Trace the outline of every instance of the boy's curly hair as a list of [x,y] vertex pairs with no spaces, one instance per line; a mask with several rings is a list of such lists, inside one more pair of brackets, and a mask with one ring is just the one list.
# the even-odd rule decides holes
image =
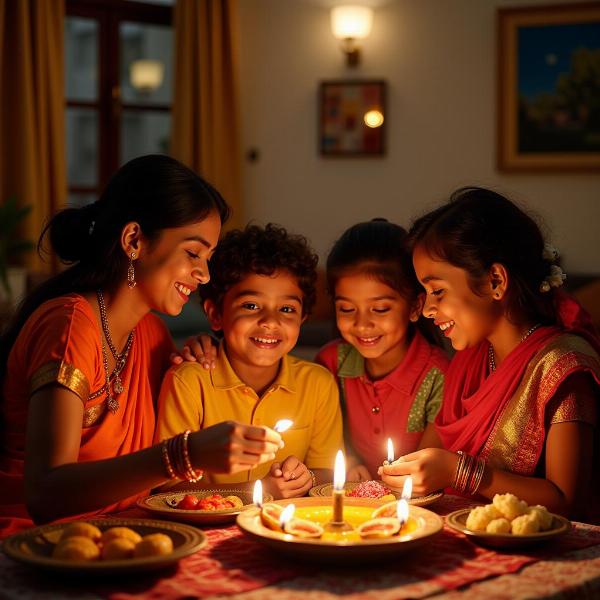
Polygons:
[[291,234],[282,227],[269,222],[264,228],[257,225],[248,225],[243,229],[237,229],[227,232],[218,245],[210,261],[210,282],[199,287],[199,293],[202,300],[211,299],[220,309],[226,292],[249,274],[271,275],[280,270],[287,271],[297,278],[297,283],[303,294],[302,311],[304,316],[309,315],[315,301],[316,293],[315,285],[317,276],[316,269],[318,258],[304,236]]

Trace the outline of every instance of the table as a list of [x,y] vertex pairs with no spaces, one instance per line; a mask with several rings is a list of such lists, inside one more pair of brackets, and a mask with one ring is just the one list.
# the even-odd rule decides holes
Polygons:
[[[400,561],[368,567],[339,568],[295,563],[276,555],[262,546],[242,536],[235,526],[207,530],[210,545],[194,555],[182,560],[175,569],[111,581],[79,580],[65,581],[54,575],[39,573],[0,556],[0,599],[15,600],[39,599],[124,600],[142,599],[155,600],[202,598],[213,600],[339,600],[340,596],[354,600],[384,600],[433,597],[437,600],[468,598],[502,599],[535,598],[600,598],[600,527],[575,522],[573,531],[559,541],[523,553],[498,552],[480,547],[449,528],[411,556],[403,555]],[[447,496],[430,508],[442,515],[471,504],[467,499]],[[129,510],[126,516],[148,517],[145,513]]]

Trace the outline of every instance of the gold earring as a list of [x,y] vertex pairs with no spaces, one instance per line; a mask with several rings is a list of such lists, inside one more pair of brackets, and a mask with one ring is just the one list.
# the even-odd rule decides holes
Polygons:
[[136,257],[136,253],[132,252],[130,255],[128,268],[127,271],[127,278],[128,288],[133,289],[136,285],[134,265],[133,262]]

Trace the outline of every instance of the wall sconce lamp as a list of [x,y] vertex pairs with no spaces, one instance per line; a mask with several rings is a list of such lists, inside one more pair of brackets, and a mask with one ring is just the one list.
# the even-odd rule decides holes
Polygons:
[[150,93],[160,87],[163,81],[164,71],[164,65],[159,60],[146,60],[134,60],[130,66],[130,80],[132,85],[138,92],[145,93]]
[[352,67],[356,67],[360,61],[360,49],[356,41],[368,36],[371,30],[373,17],[373,10],[368,7],[349,5],[345,5],[332,8],[331,13],[331,23],[332,31],[335,37],[342,40],[342,50],[346,54],[347,66]]

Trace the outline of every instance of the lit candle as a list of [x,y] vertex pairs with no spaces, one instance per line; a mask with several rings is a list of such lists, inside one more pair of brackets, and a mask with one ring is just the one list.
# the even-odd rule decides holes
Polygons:
[[409,513],[409,505],[405,499],[400,499],[397,504],[397,516],[400,523],[400,529],[408,519]]
[[281,527],[285,532],[286,528],[286,525],[290,522],[294,515],[295,511],[295,506],[292,502],[292,504],[287,505],[283,511],[280,516],[280,523]]
[[345,473],[346,473],[344,456],[341,450],[338,450],[335,461],[334,474],[333,505],[333,517],[332,521],[335,523],[339,523],[343,522],[343,501],[344,495]]
[[292,421],[288,419],[282,419],[277,422],[274,427],[274,430],[279,433],[282,433],[286,431],[293,425],[293,421]]
[[385,460],[383,464],[385,465],[389,465],[393,463],[394,461],[394,448],[393,443],[391,438],[387,438],[387,460]]
[[260,509],[263,503],[263,497],[262,480],[256,480],[253,491],[253,503]]
[[407,501],[411,499],[412,495],[413,483],[412,478],[411,476],[407,476],[405,480],[401,494],[401,498]]

